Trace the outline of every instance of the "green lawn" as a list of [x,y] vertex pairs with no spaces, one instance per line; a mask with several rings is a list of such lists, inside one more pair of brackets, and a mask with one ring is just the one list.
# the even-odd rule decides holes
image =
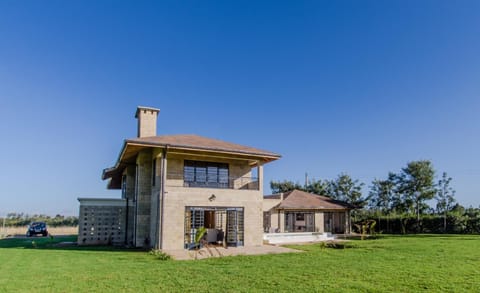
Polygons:
[[[307,251],[303,253],[255,256],[241,256],[195,261],[161,261],[143,251],[126,251],[104,248],[67,248],[55,247],[51,239],[35,238],[35,249],[29,239],[0,239],[0,292],[121,292],[224,291],[237,292],[265,291],[384,292],[478,292],[480,288],[480,236],[440,236],[422,235],[418,236],[385,236],[376,240],[352,241],[349,248],[342,249],[322,248],[319,244],[294,247]],[[72,237],[53,241],[72,241]]]

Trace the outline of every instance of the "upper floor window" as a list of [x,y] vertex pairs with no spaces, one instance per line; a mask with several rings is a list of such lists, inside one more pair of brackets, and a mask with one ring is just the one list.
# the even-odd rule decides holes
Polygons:
[[185,160],[184,165],[184,185],[188,187],[199,187],[222,188],[229,188],[229,173],[228,164],[222,163],[209,162],[197,161],[193,161]]

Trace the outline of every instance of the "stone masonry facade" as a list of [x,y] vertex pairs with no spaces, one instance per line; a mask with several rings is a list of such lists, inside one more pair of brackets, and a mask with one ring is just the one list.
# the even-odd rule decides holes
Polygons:
[[[191,243],[191,238],[199,227],[193,219],[197,210],[204,213],[204,219],[212,230],[210,236],[225,233],[224,240],[214,239],[217,244],[230,245],[259,246],[263,241],[263,164],[279,159],[281,155],[258,149],[194,135],[179,135],[157,136],[157,117],[160,110],[148,107],[138,107],[135,116],[138,120],[137,137],[125,141],[115,166],[104,169],[102,179],[109,179],[108,189],[121,189],[122,197],[116,205],[128,206],[128,210],[113,208],[118,214],[114,223],[123,230],[117,233],[115,241],[129,246],[171,250],[188,248]],[[211,168],[219,172],[212,181],[192,181],[186,181],[185,169],[198,167],[185,166],[187,161],[200,164],[204,173]],[[107,204],[103,204],[94,209],[99,214],[112,215]],[[81,214],[90,211],[92,207],[81,207]],[[111,241],[107,236],[103,241]],[[84,235],[93,235],[90,231]]]
[[[182,154],[166,154],[166,177],[161,173],[162,155],[161,149],[140,152],[137,158],[136,170],[138,183],[135,187],[135,174],[130,173],[133,167],[125,169],[124,173],[126,180],[126,198],[135,199],[135,191],[137,192],[136,211],[136,218],[135,245],[139,247],[144,246],[153,246],[158,236],[155,230],[159,226],[163,227],[162,238],[159,246],[163,249],[183,249],[184,242],[185,208],[189,206],[210,207],[237,207],[244,208],[245,246],[262,245],[262,218],[263,188],[261,180],[255,183],[257,188],[239,189],[250,183],[234,183],[234,189],[184,187],[183,180],[177,176],[183,173],[183,165],[185,160],[202,160],[219,162],[228,164],[231,177],[247,180],[252,177],[251,168],[246,161],[231,159],[221,159],[205,156]],[[157,215],[161,204],[159,195],[163,177],[165,177],[164,188],[164,203],[163,207],[164,217]],[[263,175],[263,166],[259,165],[257,169],[258,178]],[[213,193],[216,197],[214,201],[208,199]],[[152,172],[153,167],[156,171],[155,181]],[[163,219],[163,224],[157,223]]]

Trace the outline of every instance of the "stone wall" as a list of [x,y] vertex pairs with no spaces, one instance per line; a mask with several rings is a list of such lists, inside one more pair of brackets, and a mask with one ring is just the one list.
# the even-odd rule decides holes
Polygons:
[[[244,246],[262,245],[263,228],[262,221],[262,208],[263,200],[261,178],[263,174],[263,166],[259,166],[258,173],[261,180],[252,185],[247,182],[248,188],[244,189],[245,183],[236,183],[231,186],[239,189],[230,189],[190,187],[184,187],[183,180],[183,170],[184,160],[200,160],[204,161],[228,163],[229,167],[229,176],[233,178],[242,178],[242,180],[251,180],[252,168],[247,160],[242,160],[183,154],[169,154],[165,162],[167,171],[165,183],[164,204],[164,216],[158,214],[159,208],[162,204],[161,200],[162,172],[162,156],[161,149],[145,149],[138,153],[135,164],[127,167],[124,172],[126,183],[123,198],[131,200],[134,204],[134,212],[128,224],[135,225],[135,234],[132,229],[127,231],[132,234],[127,236],[136,247],[157,247],[167,249],[184,249],[185,219],[185,206],[243,208],[244,214]],[[153,169],[155,167],[155,184],[153,185]],[[215,200],[208,199],[214,194]],[[159,231],[163,226],[164,232]],[[155,158],[155,166],[152,165]],[[163,224],[159,221],[163,218]]]
[[80,205],[79,218],[79,224],[78,245],[127,245],[133,240],[131,237],[133,228],[133,224],[127,220],[127,213],[133,216],[133,205],[130,201],[127,209],[127,201],[123,199],[105,199],[83,198],[79,198]]
[[[229,177],[251,177],[251,168],[246,161],[222,159],[191,156],[169,155],[167,161],[167,179],[165,183],[163,237],[161,248],[166,249],[184,249],[185,217],[185,207],[189,206],[198,207],[235,207],[244,209],[244,246],[254,246],[262,244],[263,231],[262,204],[263,195],[261,192],[261,183],[258,189],[249,190],[183,187],[183,179],[171,175],[179,174],[183,174],[183,162],[185,159],[190,160],[197,160],[229,163]],[[215,200],[210,199],[212,195],[215,195]]]
[[136,221],[135,245],[138,247],[147,246],[151,246],[150,229],[151,204],[152,190],[152,155],[151,150],[142,150],[137,157],[137,169],[136,212],[136,216],[135,223]]
[[[251,190],[238,190],[218,189],[196,188],[168,187],[165,197],[163,235],[162,249],[183,249],[185,228],[185,206],[202,207],[237,207],[244,208],[244,246],[254,246],[262,244],[263,231],[262,204],[262,196],[259,191]],[[213,193],[215,196],[215,200],[209,200]]]

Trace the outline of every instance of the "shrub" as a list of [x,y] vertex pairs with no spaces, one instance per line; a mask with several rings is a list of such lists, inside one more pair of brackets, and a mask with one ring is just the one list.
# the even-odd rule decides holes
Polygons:
[[159,250],[154,249],[150,250],[149,254],[154,256],[156,258],[163,261],[172,259],[171,258],[171,256],[160,250]]

